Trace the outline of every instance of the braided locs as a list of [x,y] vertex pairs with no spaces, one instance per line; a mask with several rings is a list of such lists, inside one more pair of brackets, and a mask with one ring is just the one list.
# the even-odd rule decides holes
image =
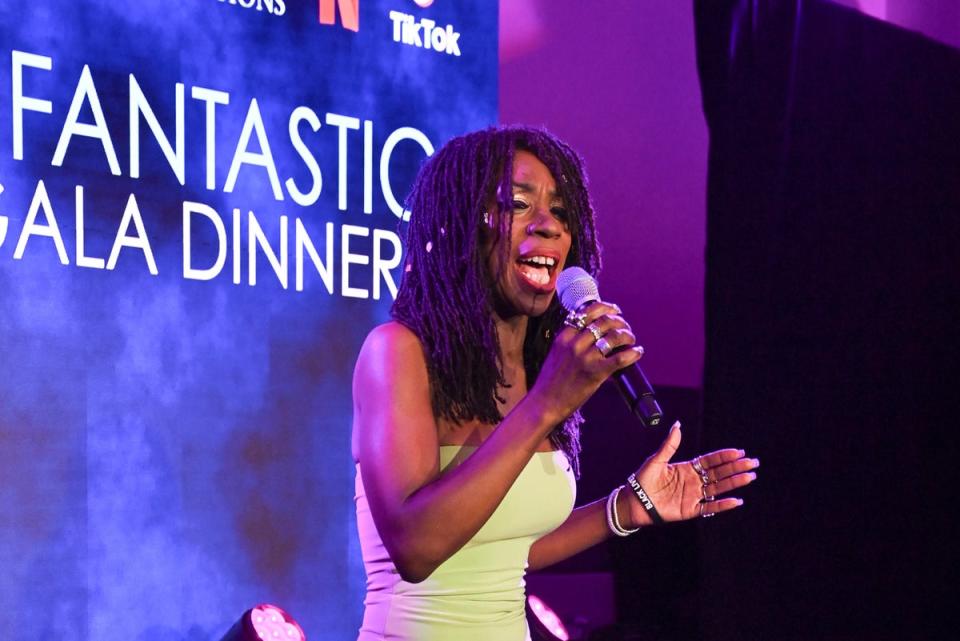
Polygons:
[[[494,424],[503,419],[497,405],[497,387],[507,385],[500,360],[500,346],[494,321],[495,285],[488,271],[484,241],[484,215],[493,201],[504,216],[495,216],[493,246],[499,248],[502,269],[510,254],[508,231],[512,222],[512,160],[517,149],[531,152],[548,168],[556,181],[558,194],[568,211],[572,244],[565,266],[578,265],[596,277],[601,265],[594,216],[581,159],[569,146],[542,130],[520,127],[491,128],[454,138],[423,164],[406,204],[412,213],[406,232],[406,269],[390,314],[419,337],[426,356],[433,414],[456,423],[475,419]],[[565,314],[555,297],[544,315],[529,320],[523,351],[528,387],[533,385]],[[577,412],[552,430],[551,443],[566,453],[579,477],[579,427],[583,420]]]

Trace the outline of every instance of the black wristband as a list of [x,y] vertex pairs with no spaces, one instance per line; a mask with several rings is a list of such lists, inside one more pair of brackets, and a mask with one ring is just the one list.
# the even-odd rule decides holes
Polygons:
[[637,480],[635,474],[631,474],[627,479],[628,483],[646,511],[651,518],[654,524],[661,524],[665,522],[658,512],[652,501]]

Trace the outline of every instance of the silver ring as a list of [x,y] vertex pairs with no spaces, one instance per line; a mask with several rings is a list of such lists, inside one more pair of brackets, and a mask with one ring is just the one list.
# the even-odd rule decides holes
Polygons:
[[569,326],[581,331],[586,327],[586,315],[582,313],[571,312],[565,317],[564,323]]
[[703,484],[706,485],[710,483],[710,480],[707,472],[702,466],[700,460],[699,456],[690,461],[693,468],[699,475]]
[[595,343],[599,341],[604,335],[596,328],[594,324],[591,324],[585,327],[593,336],[595,340]]
[[604,357],[608,356],[612,350],[612,346],[610,344],[605,338],[601,337],[600,339],[596,341],[595,345],[600,352]]
[[698,456],[691,460],[691,464],[694,470],[702,477],[706,473],[700,461],[700,457]]
[[709,496],[706,494],[706,490],[707,486],[703,484],[703,492],[702,492],[704,497],[703,501],[706,502],[712,502],[716,500],[716,496]]

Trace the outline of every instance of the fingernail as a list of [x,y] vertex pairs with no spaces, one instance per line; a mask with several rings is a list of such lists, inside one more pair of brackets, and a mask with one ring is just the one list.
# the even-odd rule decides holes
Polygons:
[[678,428],[681,427],[681,422],[678,420],[676,420],[673,425],[672,427],[674,428]]
[[753,458],[755,459],[751,459],[751,462],[754,467],[759,467],[760,463],[759,459]]
[[643,346],[638,345],[633,348],[635,352],[637,352],[642,357],[645,351],[643,347]]
[[749,476],[750,480],[752,481],[756,479],[757,477],[758,476],[754,473],[750,473]]
[[744,502],[742,499],[737,499],[737,506],[742,506]]
[[744,457],[745,455],[745,451],[741,449],[742,450],[738,450],[739,456],[740,457]]

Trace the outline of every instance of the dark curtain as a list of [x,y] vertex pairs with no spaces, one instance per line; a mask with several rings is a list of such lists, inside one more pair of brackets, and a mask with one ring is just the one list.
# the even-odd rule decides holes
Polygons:
[[704,404],[704,438],[708,448],[734,444],[761,458],[760,479],[743,493],[747,504],[735,513],[701,523],[704,579],[699,607],[703,639],[931,639],[956,634],[950,619],[956,580],[957,515],[960,505],[956,376],[960,274],[960,52],[830,2],[807,0],[695,0],[698,60],[706,118],[710,129]]

